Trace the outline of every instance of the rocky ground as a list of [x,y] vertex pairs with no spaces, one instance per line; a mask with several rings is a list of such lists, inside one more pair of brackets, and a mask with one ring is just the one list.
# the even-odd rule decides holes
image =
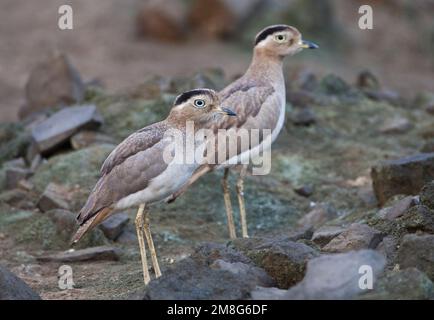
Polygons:
[[[220,70],[205,70],[191,78],[154,78],[122,94],[113,95],[94,84],[85,84],[65,56],[59,55],[34,70],[27,87],[27,104],[22,110],[22,122],[0,124],[0,290],[0,298],[87,299],[305,299],[326,298],[349,299],[433,299],[434,256],[434,94],[423,92],[409,98],[384,88],[370,72],[360,73],[352,86],[333,74],[319,78],[309,71],[287,72],[288,98],[286,126],[275,143],[272,155],[272,170],[268,176],[247,176],[245,194],[251,238],[228,241],[223,200],[219,187],[221,172],[209,174],[173,203],[156,205],[152,210],[152,228],[163,275],[145,288],[143,284],[140,259],[133,222],[136,210],[128,210],[111,218],[80,242],[75,251],[69,251],[69,240],[76,227],[74,218],[98,177],[100,165],[114,146],[133,131],[165,117],[177,92],[196,87],[222,88],[229,81]],[[374,278],[374,290],[361,290],[358,285],[360,265],[370,265]],[[59,290],[59,268],[68,264],[73,270],[74,289]]]

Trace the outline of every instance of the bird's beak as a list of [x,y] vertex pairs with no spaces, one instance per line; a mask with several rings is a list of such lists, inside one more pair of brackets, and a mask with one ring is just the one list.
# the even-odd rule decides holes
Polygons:
[[236,113],[231,110],[227,108],[222,107],[218,107],[217,109],[219,114],[220,113],[230,116],[236,116]]
[[310,41],[304,40],[302,40],[301,47],[301,48],[308,49],[316,49],[320,47],[316,44]]

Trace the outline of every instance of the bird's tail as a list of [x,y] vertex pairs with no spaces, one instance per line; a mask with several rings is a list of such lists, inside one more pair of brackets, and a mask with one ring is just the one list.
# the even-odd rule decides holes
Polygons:
[[87,232],[91,230],[97,225],[108,217],[113,210],[113,209],[107,207],[102,209],[95,214],[81,225],[80,226],[73,237],[71,241],[71,245],[73,245],[79,241]]

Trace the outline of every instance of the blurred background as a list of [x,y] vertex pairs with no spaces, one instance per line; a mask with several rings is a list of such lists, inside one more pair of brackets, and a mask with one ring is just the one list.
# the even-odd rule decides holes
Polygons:
[[[19,111],[26,104],[25,87],[31,71],[49,56],[57,52],[66,53],[85,81],[95,81],[102,84],[109,92],[118,92],[141,83],[154,75],[171,77],[181,75],[188,76],[206,68],[221,67],[230,80],[244,71],[249,63],[253,39],[256,33],[267,25],[281,23],[289,24],[297,27],[307,39],[317,42],[322,49],[313,53],[304,53],[286,61],[290,71],[308,68],[320,74],[333,72],[353,84],[359,71],[368,69],[376,75],[384,86],[408,95],[423,91],[434,91],[434,0],[405,1],[401,0],[242,0],[235,1],[223,0],[98,0],[88,1],[44,0],[36,1],[14,0],[0,0],[0,122],[17,120]],[[358,8],[364,4],[372,5],[374,12],[374,30],[361,30],[358,26]],[[58,27],[58,7],[64,4],[72,4],[74,29],[61,31]]]

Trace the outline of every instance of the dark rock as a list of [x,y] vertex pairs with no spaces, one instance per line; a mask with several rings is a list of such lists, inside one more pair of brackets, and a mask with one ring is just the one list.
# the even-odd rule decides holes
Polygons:
[[380,84],[378,79],[372,72],[368,70],[363,70],[365,71],[361,71],[357,77],[356,85],[361,89],[375,90],[379,90],[380,88]]
[[411,207],[417,204],[417,202],[414,196],[407,196],[400,200],[396,203],[390,208],[389,207],[385,215],[385,219],[391,220],[395,219],[401,216]]
[[99,227],[103,232],[106,237],[111,240],[115,240],[121,233],[126,225],[129,221],[129,219],[128,215],[124,213],[119,213],[121,214],[116,214],[108,218],[99,225]]
[[[301,282],[287,291],[285,295],[280,292],[277,293],[279,299],[295,299],[299,300],[306,299],[352,299],[364,292],[359,286],[359,281],[361,277],[361,273],[359,273],[360,267],[366,265],[372,267],[373,277],[373,283],[376,284],[376,279],[383,271],[385,264],[385,258],[380,254],[372,250],[362,250],[358,251],[354,251],[342,254],[326,255],[313,259],[308,262],[306,275]],[[256,297],[255,292],[252,292],[252,297]]]
[[74,135],[70,138],[71,145],[75,150],[85,148],[94,144],[100,144],[104,143],[111,144],[115,144],[115,140],[112,138],[104,134],[93,131],[83,130],[85,131],[81,131]]
[[341,78],[333,74],[328,74],[330,75],[327,75],[322,79],[320,83],[321,91],[329,95],[344,95],[348,93],[352,90],[350,86]]
[[420,202],[424,205],[433,210],[434,210],[434,180],[425,185],[422,189],[420,193]]
[[420,270],[426,273],[431,280],[434,280],[434,235],[424,235],[408,234],[403,237],[397,255],[397,262],[401,269],[415,267]]
[[197,247],[191,257],[196,260],[210,265],[217,260],[223,260],[230,263],[241,262],[245,264],[251,264],[252,261],[245,255],[232,246],[228,245],[213,243],[204,243]]
[[67,142],[69,138],[81,129],[86,129],[95,128],[102,123],[102,118],[94,105],[83,105],[70,107],[60,110],[41,123],[34,127],[32,131],[32,138],[37,147],[39,152],[43,154],[50,152],[57,147]]
[[374,191],[380,205],[383,205],[391,196],[399,194],[415,195],[427,183],[434,179],[434,153],[429,153],[427,154],[420,154],[399,159],[386,161],[372,168],[371,173]]
[[46,188],[39,200],[37,205],[40,210],[44,212],[54,209],[64,209],[69,210],[69,205],[67,201],[68,200],[66,195],[68,191],[63,187],[59,185],[54,183],[50,183]]
[[27,104],[19,112],[20,118],[24,118],[33,113],[41,111],[58,106],[63,106],[81,102],[84,97],[84,85],[77,70],[71,64],[67,56],[63,54],[59,54],[52,58],[46,60],[34,68],[31,73],[26,85],[26,92]]
[[334,238],[343,232],[345,229],[341,227],[337,226],[325,226],[321,227],[313,233],[312,240],[314,243],[322,247],[328,243]]
[[316,116],[313,110],[309,108],[305,107],[300,110],[295,111],[295,113],[290,116],[290,118],[291,122],[295,125],[304,126],[308,126],[313,124],[316,123]]
[[413,124],[406,118],[402,117],[396,117],[392,118],[386,119],[379,129],[380,132],[386,134],[402,134],[407,132],[413,128]]
[[134,227],[127,225],[124,229],[116,239],[116,242],[122,244],[137,244],[138,238],[137,240],[137,235]]
[[73,233],[77,227],[76,216],[77,215],[72,212],[67,210],[61,209],[55,209],[51,210],[46,213],[54,223],[58,232],[62,233],[66,233],[70,237]]
[[21,180],[25,180],[30,177],[32,172],[29,169],[25,168],[11,167],[6,169],[6,187],[10,189],[16,188]]
[[398,242],[396,238],[392,236],[386,236],[377,247],[376,250],[386,257],[388,267],[389,266],[393,266],[395,265],[396,255],[398,247]]
[[330,252],[347,252],[352,250],[369,249],[375,249],[382,240],[383,236],[380,232],[364,224],[354,223],[347,229],[334,238],[326,245],[322,249],[323,251]]
[[427,276],[426,274],[415,268],[407,268],[409,269],[394,271],[388,271],[384,276],[380,277],[372,292],[370,292],[362,296],[362,299],[389,300],[423,300],[432,299],[434,295],[434,286],[431,280]]
[[301,226],[317,228],[329,221],[337,217],[337,213],[335,209],[331,206],[327,204],[317,204],[313,209],[299,220],[298,220],[297,224]]
[[304,197],[310,197],[313,193],[313,187],[311,186],[305,185],[300,187],[294,188],[294,191],[298,194]]
[[284,237],[270,239],[262,238],[239,239],[233,240],[233,246],[242,252],[259,267],[264,269],[276,282],[279,288],[287,288],[301,281],[305,273],[306,264],[309,259],[318,256],[318,252],[312,248],[305,244],[291,241]]
[[423,205],[417,205],[410,208],[402,217],[398,219],[398,224],[406,229],[407,232],[413,233],[417,231],[429,232],[434,233],[434,213],[427,207]]
[[98,247],[94,247],[77,250],[71,250],[51,255],[38,257],[37,260],[41,262],[77,262],[86,261],[93,260],[91,261],[108,260],[112,260],[116,261],[120,259],[121,250],[117,248],[113,247],[103,246]]
[[4,267],[0,265],[0,300],[41,300],[40,296],[29,287],[26,283]]

